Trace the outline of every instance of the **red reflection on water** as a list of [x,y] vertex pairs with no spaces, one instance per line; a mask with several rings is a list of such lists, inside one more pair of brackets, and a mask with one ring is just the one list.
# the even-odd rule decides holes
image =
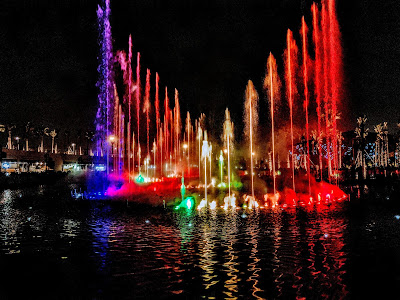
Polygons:
[[342,191],[339,187],[323,181],[317,182],[312,176],[310,181],[311,187],[311,193],[308,192],[308,178],[305,177],[296,182],[296,193],[293,189],[286,187],[276,195],[268,194],[264,196],[266,206],[274,208],[277,204],[283,208],[289,208],[299,206],[329,205],[347,200],[347,194]]

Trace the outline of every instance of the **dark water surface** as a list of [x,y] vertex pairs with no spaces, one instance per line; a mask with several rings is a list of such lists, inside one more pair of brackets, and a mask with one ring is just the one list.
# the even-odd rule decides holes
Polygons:
[[146,208],[119,202],[76,201],[43,187],[32,190],[4,190],[0,195],[0,299],[94,299],[265,299],[326,298],[379,299],[400,297],[400,221],[396,217],[399,209],[386,205],[353,205],[346,203],[337,208],[310,210],[243,212],[225,212],[221,210],[204,214],[173,211],[160,208]]

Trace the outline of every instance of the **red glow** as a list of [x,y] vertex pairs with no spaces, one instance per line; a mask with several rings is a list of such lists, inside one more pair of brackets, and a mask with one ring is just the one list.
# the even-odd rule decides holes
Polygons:
[[[156,85],[155,98],[155,102],[156,122],[156,134],[157,132],[156,139],[156,151],[159,152],[160,146],[160,138],[159,134],[160,120],[160,112],[159,91],[159,76],[157,72],[156,74]],[[160,159],[159,161],[161,162],[159,168],[158,166],[156,167],[158,168],[161,170],[162,166],[162,163]],[[160,156],[159,155],[158,152],[156,157]],[[153,163],[156,165],[156,162]]]
[[[137,147],[138,145],[137,153],[140,153],[139,146],[140,148],[140,54],[138,51],[137,55],[137,59],[136,78],[136,98],[137,118]],[[139,156],[139,170],[140,168],[140,154]]]
[[145,113],[146,111],[146,115],[147,135],[147,156],[150,156],[150,149],[149,142],[150,144],[149,137],[149,131],[150,121],[149,117],[150,107],[151,106],[150,101],[150,71],[151,70],[147,69],[146,80],[145,97],[144,108]]
[[[280,195],[279,201],[279,205],[284,208],[288,207],[302,206],[329,205],[335,202],[341,202],[347,198],[347,195],[338,187],[334,185],[324,182],[317,182],[315,178],[311,177],[311,196],[308,195],[308,180],[303,175],[302,180],[297,181],[297,192],[295,192],[289,188],[285,188]],[[270,198],[269,194],[267,198]]]
[[297,71],[297,56],[298,48],[295,41],[291,30],[287,30],[287,48],[284,54],[285,60],[285,69],[286,91],[289,103],[290,115],[291,140],[292,166],[292,187],[295,192],[295,170],[294,147],[294,143],[293,120],[293,106],[294,100],[296,93],[296,88],[295,75]]
[[318,146],[319,158],[320,178],[322,178],[322,173],[323,167],[322,163],[321,138],[321,119],[322,115],[321,110],[321,102],[322,92],[321,87],[322,89],[321,83],[323,79],[322,76],[321,46],[319,20],[319,11],[316,4],[314,2],[312,6],[313,22],[313,38],[315,49],[315,75],[314,77],[315,93],[317,105],[317,111],[318,125],[317,138]]
[[311,171],[310,173],[311,165],[310,157],[309,140],[309,119],[308,110],[309,102],[308,79],[308,65],[307,67],[308,62],[307,39],[307,35],[308,29],[303,15],[302,22],[302,26],[301,30],[303,49],[303,70],[304,88],[304,92],[305,102],[304,102],[306,122],[306,149],[307,149],[305,166],[306,166],[308,178],[308,191],[311,195]]

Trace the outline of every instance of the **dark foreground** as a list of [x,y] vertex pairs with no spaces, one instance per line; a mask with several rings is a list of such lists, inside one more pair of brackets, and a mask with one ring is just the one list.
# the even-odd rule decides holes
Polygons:
[[262,299],[307,297],[312,299],[327,298],[380,299],[396,296],[400,290],[400,219],[400,208],[391,202],[344,204],[337,208],[283,211],[237,212],[190,213],[139,206],[132,203],[71,200],[60,189],[42,187],[19,190],[6,190],[0,193],[0,283],[1,299],[131,299],[168,299]]

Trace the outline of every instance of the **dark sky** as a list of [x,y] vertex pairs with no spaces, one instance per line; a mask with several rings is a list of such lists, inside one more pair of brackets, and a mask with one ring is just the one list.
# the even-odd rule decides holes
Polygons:
[[[203,111],[217,123],[222,122],[222,112],[228,105],[236,122],[241,122],[244,90],[248,79],[252,79],[259,90],[270,50],[277,57],[282,71],[282,55],[285,45],[286,29],[291,28],[298,37],[301,15],[306,14],[306,20],[310,23],[310,8],[312,1],[288,0],[201,0],[113,0],[112,5],[112,26],[115,49],[126,49],[130,32],[133,37],[134,51],[140,51],[143,59],[142,74],[144,78],[146,67],[150,68],[153,75],[159,71],[162,86],[175,87],[180,91],[182,113],[189,109],[195,118]],[[56,128],[86,128],[92,126],[96,109],[97,54],[98,56],[96,10],[99,0],[1,0],[0,7],[0,123],[32,121]],[[353,126],[354,115],[363,112],[367,114],[371,125],[388,120],[392,129],[400,116],[400,62],[400,0],[379,1],[373,0],[338,0],[337,4],[343,42],[346,97],[345,101],[349,111],[344,122]],[[264,108],[260,114],[269,114]]]

